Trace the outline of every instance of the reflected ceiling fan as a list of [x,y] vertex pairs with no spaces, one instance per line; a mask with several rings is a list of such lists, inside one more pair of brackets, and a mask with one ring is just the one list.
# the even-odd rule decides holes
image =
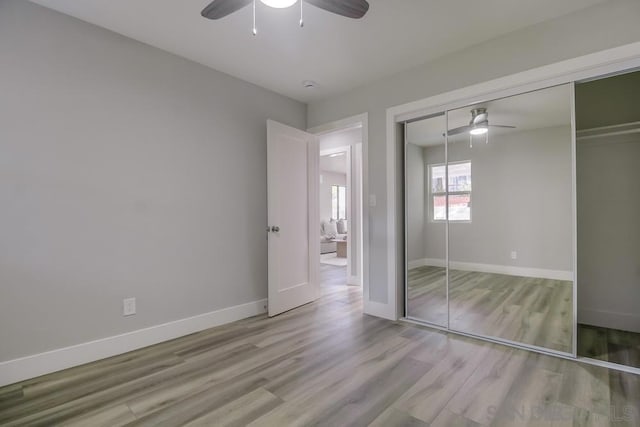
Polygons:
[[488,143],[488,131],[490,127],[495,128],[508,128],[512,129],[516,128],[515,126],[505,125],[495,125],[489,123],[489,115],[486,108],[475,108],[470,111],[472,117],[468,125],[463,126],[449,130],[447,135],[452,136],[468,132],[470,136],[470,147],[472,147],[473,140],[473,136],[480,135],[486,135],[486,139],[485,142]]
[[[275,8],[285,8],[290,7],[300,1],[301,13],[300,26],[303,26],[302,13],[302,3],[305,2],[319,8],[338,15],[350,18],[357,19],[362,18],[367,12],[369,8],[369,3],[365,0],[258,0],[266,5]],[[215,0],[202,10],[201,15],[206,18],[214,20],[220,19],[253,3],[254,9],[254,35],[255,33],[255,0]]]

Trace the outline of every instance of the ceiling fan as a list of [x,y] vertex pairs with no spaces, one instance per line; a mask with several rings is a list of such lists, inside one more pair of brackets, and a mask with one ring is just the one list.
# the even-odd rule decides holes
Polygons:
[[468,132],[472,135],[482,135],[487,133],[489,127],[504,128],[515,128],[515,126],[489,124],[489,115],[486,108],[475,108],[470,111],[472,117],[468,125],[463,126],[449,130],[447,135],[456,135],[461,133]]
[[447,135],[452,136],[468,132],[470,136],[470,147],[472,147],[473,140],[473,136],[480,135],[486,135],[486,139],[485,142],[488,143],[488,132],[490,127],[495,128],[509,128],[513,129],[517,127],[513,126],[505,125],[495,125],[489,123],[489,115],[486,108],[475,108],[470,111],[472,117],[468,125],[463,126],[449,130]]
[[[365,0],[259,0],[266,5],[275,8],[286,8],[292,6],[299,1],[303,1],[326,11],[350,18],[357,19],[362,18],[367,12],[369,8],[369,3]],[[201,15],[206,18],[216,20],[224,17],[252,3],[256,0],[215,0],[202,10]]]

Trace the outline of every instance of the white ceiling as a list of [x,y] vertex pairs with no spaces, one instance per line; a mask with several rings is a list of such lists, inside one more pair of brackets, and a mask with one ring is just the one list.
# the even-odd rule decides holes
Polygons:
[[[200,11],[208,4],[207,0],[31,0],[43,5],[192,60],[277,92],[305,102],[339,93],[426,62],[435,58],[519,29],[599,3],[604,0],[485,0],[481,2],[462,0],[371,0],[369,13],[362,20],[353,20],[335,15],[305,4],[305,27],[298,28],[299,5],[286,9],[273,9],[257,2],[258,36],[251,35],[252,7],[247,7],[219,21],[211,21],[200,17]],[[320,86],[314,89],[303,89],[301,82],[307,79],[314,80]]]
[[[569,126],[571,122],[570,93],[569,85],[564,85],[482,103],[450,111],[448,117],[450,129],[468,125],[471,118],[470,110],[474,108],[486,108],[489,115],[489,124],[517,126],[515,129],[490,128],[490,134],[501,134],[557,126]],[[446,124],[444,115],[410,123],[407,130],[407,142],[417,145],[424,146],[440,145],[444,142],[443,134]],[[450,139],[468,139],[468,133],[452,136]]]

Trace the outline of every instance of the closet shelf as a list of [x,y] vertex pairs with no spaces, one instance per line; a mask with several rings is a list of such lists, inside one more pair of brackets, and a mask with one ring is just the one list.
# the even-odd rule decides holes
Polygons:
[[586,140],[611,136],[626,135],[631,134],[640,133],[640,121],[636,122],[632,122],[594,128],[579,130],[576,132],[577,140]]

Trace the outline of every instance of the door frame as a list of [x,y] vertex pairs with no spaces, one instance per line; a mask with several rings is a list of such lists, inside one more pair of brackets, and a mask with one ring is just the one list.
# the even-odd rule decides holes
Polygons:
[[[402,132],[398,132],[398,126],[404,121],[493,99],[506,97],[558,85],[613,75],[627,70],[640,69],[640,41],[521,72],[393,107],[386,109],[386,155],[387,231],[389,244],[387,248],[387,304],[377,303],[380,307],[381,317],[397,320],[404,316],[404,281],[401,279],[405,261],[401,246],[395,244],[404,233],[403,227],[404,207],[401,183],[403,179],[399,156],[399,144],[403,143]],[[575,288],[577,293],[576,247],[574,234],[574,266]],[[576,220],[574,211],[574,231]],[[578,304],[575,297],[574,305]]]
[[[368,203],[364,203],[365,197],[369,190],[368,177],[368,113],[360,114],[337,120],[307,129],[307,132],[320,136],[330,133],[357,128],[361,128],[362,136],[362,145],[360,178],[361,186],[360,209],[360,220],[361,238],[359,243],[361,248],[360,279],[363,290],[363,312],[369,314],[377,315],[371,312],[372,308],[370,305],[369,294],[369,208]],[[352,170],[352,174],[356,172]]]

